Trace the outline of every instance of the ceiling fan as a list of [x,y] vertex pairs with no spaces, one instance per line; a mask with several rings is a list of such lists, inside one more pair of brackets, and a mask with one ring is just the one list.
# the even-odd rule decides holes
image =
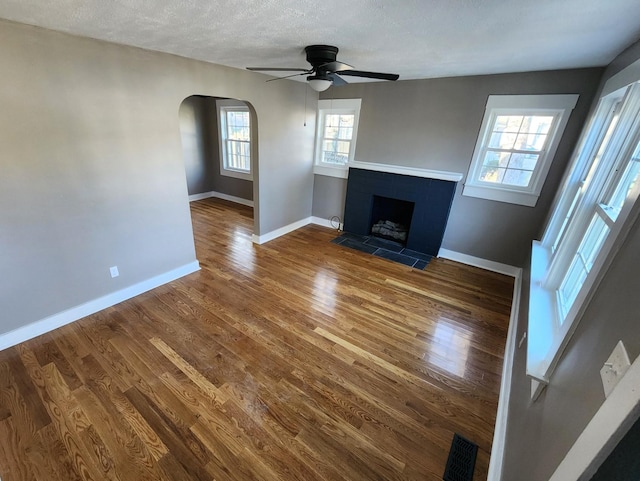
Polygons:
[[360,71],[355,69],[350,65],[336,60],[337,54],[339,50],[337,47],[325,45],[313,45],[305,47],[307,62],[311,63],[311,68],[307,69],[301,68],[259,67],[247,67],[248,70],[255,71],[267,71],[300,72],[287,76],[269,80],[271,81],[289,78],[304,75],[308,75],[307,80],[310,86],[315,90],[319,92],[326,90],[332,85],[338,86],[348,84],[341,76],[351,76],[394,81],[398,79],[400,75],[387,73]]

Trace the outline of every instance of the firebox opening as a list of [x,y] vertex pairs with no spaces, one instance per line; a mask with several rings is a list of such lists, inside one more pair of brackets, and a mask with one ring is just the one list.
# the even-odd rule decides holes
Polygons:
[[394,241],[406,245],[415,203],[397,199],[374,195],[373,198],[371,235]]

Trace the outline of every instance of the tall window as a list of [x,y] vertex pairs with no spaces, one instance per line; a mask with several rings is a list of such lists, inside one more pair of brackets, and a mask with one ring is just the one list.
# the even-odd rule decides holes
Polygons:
[[[527,372],[536,379],[546,383],[551,374],[599,277],[625,222],[631,213],[640,189],[640,81],[602,98],[589,125],[585,130],[541,241],[534,242],[532,272],[538,272],[537,278],[531,280],[530,327]],[[535,306],[549,304],[550,308],[545,316],[540,314]]]
[[314,173],[342,177],[346,177],[347,165],[354,158],[361,99],[337,99],[335,100],[320,100],[318,104],[318,115],[316,141],[315,166]]
[[489,96],[483,120],[463,194],[465,195],[531,206],[535,205],[569,116],[577,100],[578,95],[541,95],[537,96]]
[[220,127],[221,169],[221,174],[228,176],[252,180],[251,157],[251,128],[250,113],[247,105],[241,105],[236,102],[229,106],[227,101],[218,101],[218,107]]

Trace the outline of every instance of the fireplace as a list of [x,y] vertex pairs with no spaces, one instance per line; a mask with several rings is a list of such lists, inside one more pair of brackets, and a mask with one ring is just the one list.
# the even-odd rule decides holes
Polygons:
[[344,228],[345,232],[363,236],[377,235],[372,228],[381,221],[406,226],[405,240],[394,239],[390,236],[382,236],[399,242],[407,248],[420,253],[437,256],[442,242],[457,183],[454,181],[362,169],[351,167],[349,171],[344,219]]
[[414,202],[406,201],[382,196],[374,195],[373,198],[371,218],[373,222],[371,229],[371,235],[400,243],[405,246],[407,240],[413,214],[414,206]]

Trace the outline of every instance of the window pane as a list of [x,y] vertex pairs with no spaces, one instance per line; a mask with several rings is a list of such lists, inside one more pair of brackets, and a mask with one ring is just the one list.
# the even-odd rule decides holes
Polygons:
[[523,120],[523,116],[512,116],[500,115],[496,117],[496,121],[493,130],[495,132],[510,132],[515,133],[519,132]]
[[583,238],[571,264],[560,286],[559,292],[563,317],[566,315],[577,296],[588,274],[592,268],[596,258],[606,239],[609,232],[609,228],[599,215],[595,214]]
[[227,110],[226,113],[227,133],[227,137],[231,139],[249,141],[250,139],[250,121],[249,112],[243,111],[233,111]]
[[246,142],[227,140],[227,167],[236,170],[250,171],[250,144]]
[[507,167],[511,154],[507,152],[488,151],[485,155],[485,158],[483,162],[483,166],[490,167]]
[[538,154],[529,154],[513,153],[511,157],[509,164],[509,168],[514,168],[533,171],[537,163],[539,156]]
[[[613,117],[602,140],[600,145],[594,158],[589,168],[587,175],[585,179],[585,184],[590,185],[591,181],[597,170],[603,155],[607,148],[618,123],[620,115],[620,111],[617,111]],[[618,106],[619,104],[616,105],[616,111]]]
[[518,134],[512,133],[493,132],[490,139],[489,144],[489,148],[512,149]]
[[609,232],[609,228],[602,218],[598,215],[595,215],[578,250],[578,252],[583,258],[587,271],[590,271],[592,267],[596,257],[600,250]]
[[329,139],[337,139],[339,134],[339,127],[326,127],[325,130],[324,138]]
[[342,127],[352,127],[354,126],[354,122],[355,116],[352,114],[344,114],[339,116],[339,126]]
[[352,137],[353,132],[353,128],[351,127],[341,127],[339,130],[339,138],[341,139],[350,140]]
[[574,302],[587,275],[587,271],[585,270],[580,257],[576,254],[559,290],[560,301],[560,305],[562,312],[560,318],[561,324]]
[[342,153],[348,155],[350,146],[350,143],[347,141],[341,141],[337,142],[337,149],[336,149],[338,153]]
[[485,182],[497,183],[501,183],[505,173],[505,169],[499,168],[483,167],[480,176],[479,180]]
[[547,136],[542,134],[525,134],[519,134],[515,142],[514,149],[520,150],[539,151],[543,149],[545,141]]
[[348,160],[348,154],[344,154],[338,153],[331,151],[322,151],[322,162],[331,164],[344,165]]
[[339,127],[340,123],[340,115],[334,114],[329,114],[325,116],[325,126],[330,127]]
[[233,126],[228,137],[234,140],[241,140],[248,141],[250,136],[248,127]]
[[625,167],[623,173],[620,178],[609,199],[605,201],[608,214],[615,222],[624,204],[627,197],[639,181],[640,173],[640,142],[636,147],[631,159]]
[[567,212],[563,220],[557,236],[556,241],[552,246],[552,251],[555,252],[564,235],[564,233],[567,227],[580,198],[582,191],[581,189],[576,189],[573,199]]
[[522,126],[519,132],[525,133],[548,134],[554,118],[553,116],[526,116],[523,121]]
[[323,141],[323,145],[322,150],[324,151],[328,151],[333,152],[337,150],[337,141],[328,140],[324,140],[326,141]]
[[526,187],[528,186],[532,176],[532,171],[511,169],[507,169],[504,176],[502,183],[504,184],[522,187]]

